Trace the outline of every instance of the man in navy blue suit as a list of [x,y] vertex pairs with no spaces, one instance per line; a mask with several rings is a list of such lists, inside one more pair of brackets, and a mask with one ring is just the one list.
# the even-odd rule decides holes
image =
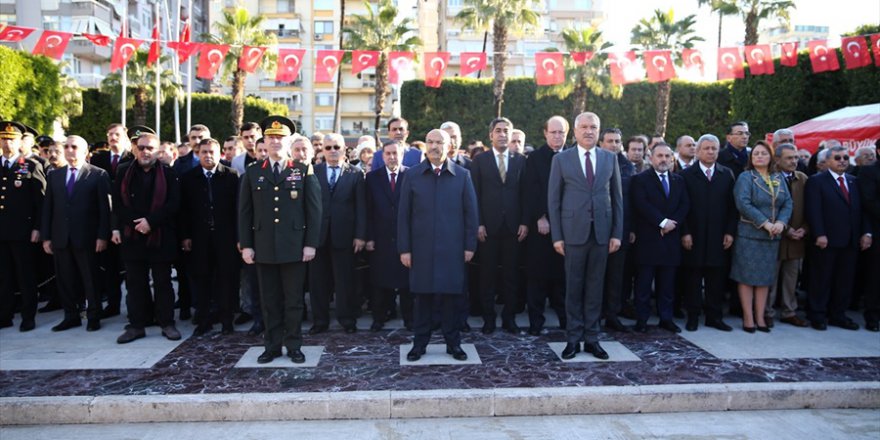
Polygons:
[[[410,147],[407,143],[407,139],[409,134],[408,127],[408,121],[402,118],[392,118],[387,125],[390,138],[402,146],[402,150],[397,153],[402,159],[402,164],[407,167],[415,166],[423,160],[423,152],[417,148]],[[384,163],[381,150],[375,152],[372,164],[371,169],[378,169],[383,167]]]
[[638,267],[635,299],[637,322],[634,328],[637,332],[647,332],[646,324],[650,314],[650,302],[653,282],[656,291],[658,312],[660,319],[659,327],[677,334],[682,330],[673,322],[673,296],[676,270],[681,260],[681,237],[679,225],[683,225],[689,209],[689,200],[683,177],[671,172],[674,158],[671,148],[665,143],[655,144],[650,160],[653,168],[632,177],[630,192],[634,216],[634,231],[638,239],[635,257],[635,261]]
[[856,330],[860,327],[845,315],[852,291],[858,252],[871,247],[872,239],[870,224],[861,208],[860,190],[855,177],[846,173],[849,163],[849,157],[845,148],[840,145],[829,148],[827,170],[814,175],[807,180],[805,191],[805,206],[807,219],[812,235],[815,239],[811,262],[818,270],[811,270],[809,296],[810,309],[809,319],[813,328],[817,330],[826,330],[828,324],[850,330]]

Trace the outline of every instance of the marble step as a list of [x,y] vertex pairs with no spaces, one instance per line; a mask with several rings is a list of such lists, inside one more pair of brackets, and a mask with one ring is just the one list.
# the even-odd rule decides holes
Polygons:
[[134,396],[0,397],[0,425],[8,425],[226,421],[284,421],[307,420],[470,417],[563,415],[713,411],[854,408],[880,408],[880,382],[858,382],[745,383],[544,388],[467,389],[416,391],[370,391],[297,393],[197,394]]

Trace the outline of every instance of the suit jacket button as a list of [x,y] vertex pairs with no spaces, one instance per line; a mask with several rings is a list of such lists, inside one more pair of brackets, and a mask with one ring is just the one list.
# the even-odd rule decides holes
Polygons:
[[274,187],[275,192],[276,191],[279,191],[279,187],[275,186],[277,187]]
[[275,202],[279,201],[279,197],[277,195],[275,198],[274,196],[274,201],[277,201]]
[[279,210],[278,206],[277,208],[276,206],[274,209],[275,212],[278,212]]
[[274,220],[275,223],[279,223],[281,221],[277,218],[275,219]]

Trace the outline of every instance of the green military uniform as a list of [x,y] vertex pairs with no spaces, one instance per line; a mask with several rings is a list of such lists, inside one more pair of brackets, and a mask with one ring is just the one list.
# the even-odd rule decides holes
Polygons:
[[[306,265],[302,260],[304,246],[317,248],[321,222],[321,189],[311,166],[287,159],[274,163],[268,159],[255,163],[247,169],[242,179],[239,203],[239,240],[242,249],[254,249],[260,288],[262,312],[265,326],[264,343],[266,351],[280,354],[282,342],[289,352],[300,349],[302,343],[301,326],[303,307],[303,289]],[[276,177],[273,168],[277,163],[280,171]],[[271,129],[264,129],[264,134],[272,135]]]

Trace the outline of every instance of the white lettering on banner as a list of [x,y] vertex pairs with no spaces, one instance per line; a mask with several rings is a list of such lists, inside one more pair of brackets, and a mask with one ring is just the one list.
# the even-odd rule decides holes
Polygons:
[[866,138],[868,139],[858,140],[849,139],[847,140],[841,140],[842,146],[846,148],[850,156],[854,156],[857,150],[862,147],[873,147],[878,139],[876,138]]

